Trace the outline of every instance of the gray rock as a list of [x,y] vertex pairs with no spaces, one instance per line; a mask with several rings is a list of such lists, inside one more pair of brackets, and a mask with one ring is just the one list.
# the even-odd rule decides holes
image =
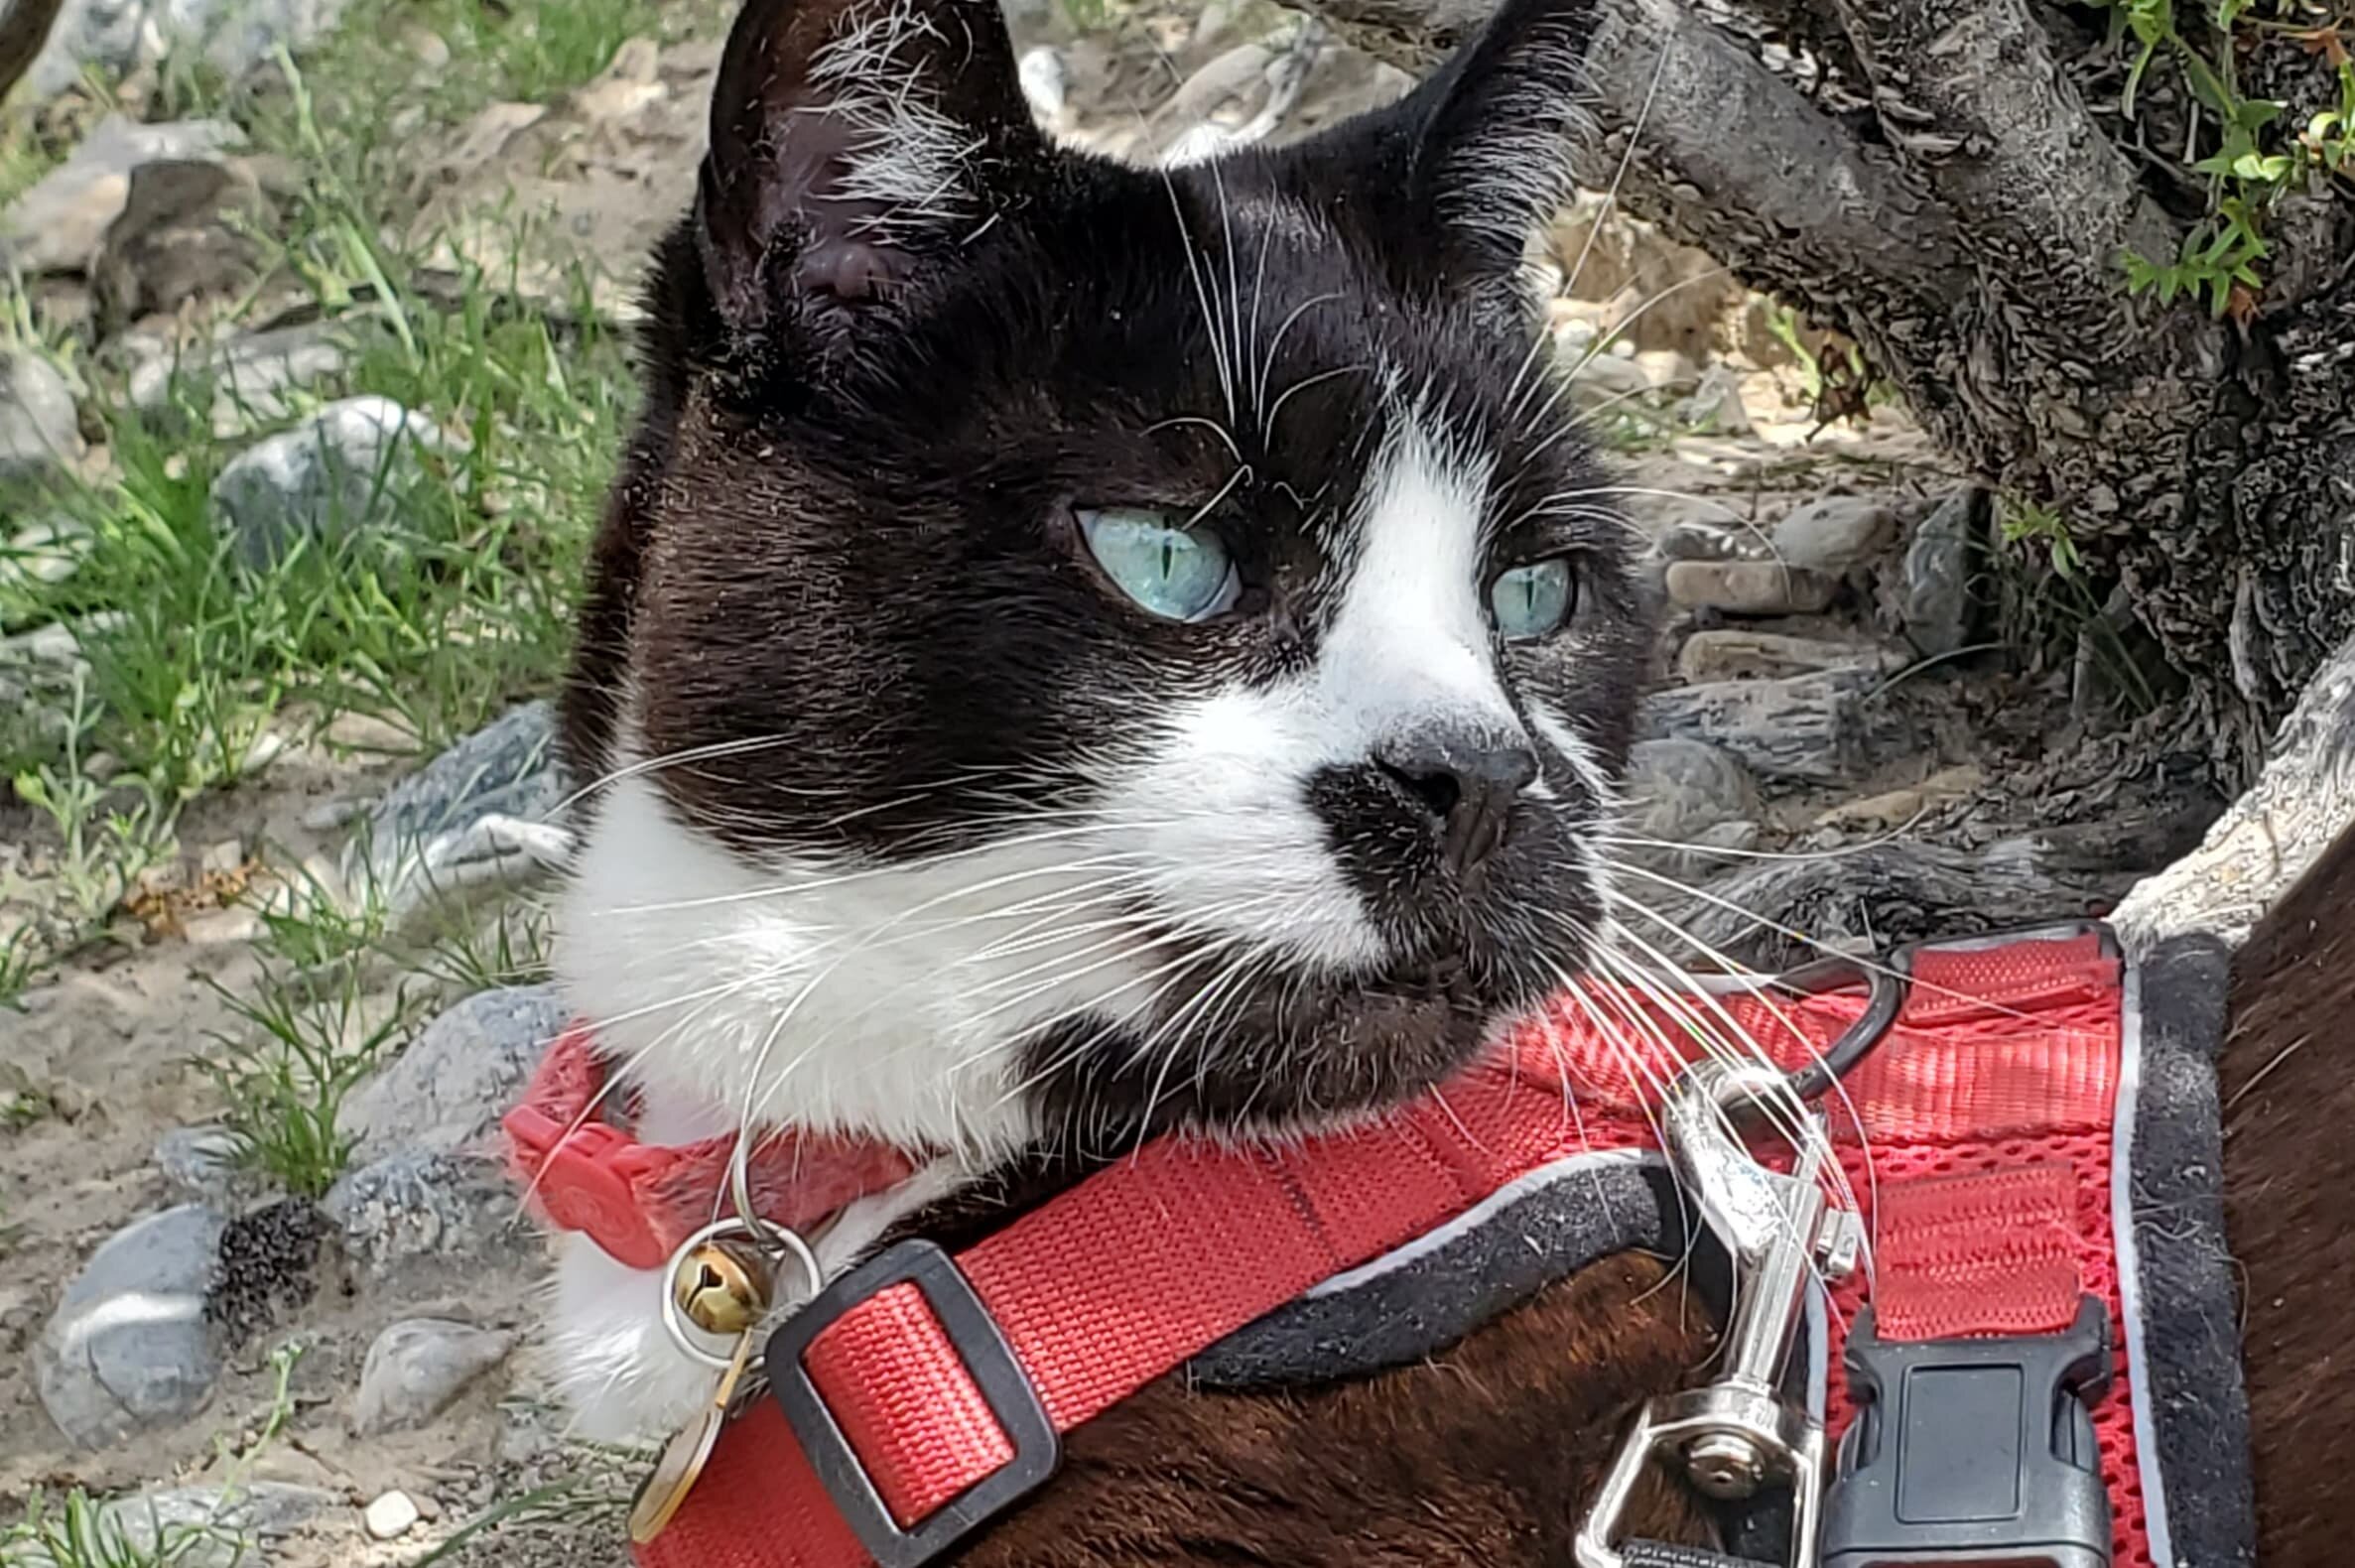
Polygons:
[[298,52],[328,31],[342,8],[342,0],[66,0],[46,46],[27,74],[32,92],[51,97],[73,84],[86,66],[114,76],[160,63],[168,56],[197,54],[229,77],[240,76],[268,59],[278,43]]
[[505,1241],[502,1251],[514,1251],[509,1236],[519,1219],[517,1192],[498,1165],[487,1158],[407,1149],[346,1172],[328,1192],[321,1207],[339,1230],[348,1255],[379,1276],[412,1259],[427,1256],[458,1258],[478,1256]]
[[1819,612],[1829,606],[1838,586],[1834,578],[1768,561],[1676,561],[1668,567],[1665,582],[1672,602],[1684,608],[1709,608],[1744,615],[1781,615]]
[[165,409],[179,388],[208,388],[211,393],[209,419],[214,435],[225,437],[247,426],[279,422],[293,412],[292,392],[307,390],[341,376],[348,370],[366,328],[347,321],[305,325],[249,334],[179,357],[162,345],[134,365],[127,383],[131,404],[145,414]]
[[132,171],[151,161],[212,158],[241,142],[242,132],[230,122],[209,120],[141,124],[119,113],[99,121],[65,162],[35,185],[0,214],[0,260],[27,274],[86,272],[109,226],[127,205]]
[[1755,427],[1742,396],[1739,376],[1726,364],[1714,364],[1702,373],[1697,388],[1680,407],[1680,417],[1685,424],[1715,435],[1738,436],[1753,434]]
[[79,568],[93,540],[87,525],[69,515],[59,515],[25,525],[0,545],[0,587],[30,588],[36,585],[54,586],[69,579]]
[[45,359],[29,351],[0,352],[0,483],[44,479],[78,461],[86,450],[79,432],[72,386],[62,371]]
[[1651,375],[1632,359],[1608,352],[1589,352],[1571,366],[1572,397],[1578,406],[1591,412],[1600,412],[1649,395],[1654,389]]
[[1739,551],[1739,542],[1732,532],[1713,524],[1688,519],[1674,523],[1659,534],[1655,542],[1656,552],[1669,561],[1713,562],[1731,560]]
[[1626,788],[1632,808],[1628,823],[1633,834],[1670,844],[1683,844],[1706,830],[1728,822],[1753,820],[1762,807],[1757,786],[1744,762],[1721,746],[1690,738],[1657,738],[1637,741],[1631,747]]
[[1870,560],[1895,537],[1897,514],[1878,497],[1835,496],[1822,498],[1793,510],[1774,526],[1770,536],[1776,558],[1784,565],[1837,576]]
[[106,1503],[99,1511],[100,1538],[119,1542],[126,1550],[113,1560],[157,1560],[178,1568],[224,1568],[255,1563],[258,1548],[294,1532],[325,1509],[341,1506],[342,1500],[332,1492],[282,1483],[253,1482],[231,1487],[190,1487],[138,1494]]
[[351,1162],[363,1166],[405,1149],[441,1154],[466,1152],[496,1126],[548,1046],[563,1029],[567,1013],[552,984],[490,990],[467,997],[441,1015],[391,1064],[356,1088],[342,1105],[338,1125],[356,1138]]
[[1813,784],[1846,782],[1910,746],[1913,737],[1901,715],[1876,694],[1884,678],[1873,670],[1845,669],[1779,679],[1721,682],[1664,691],[1645,698],[1638,707],[1637,734],[1641,738],[1689,738],[1711,741],[1740,757],[1761,780]]
[[451,748],[387,793],[371,811],[346,859],[345,880],[355,885],[371,884],[399,919],[428,904],[437,893],[471,886],[514,882],[565,856],[571,843],[555,815],[569,788],[555,760],[553,712],[546,702],[521,706]]
[[245,1188],[251,1178],[236,1164],[237,1140],[223,1125],[198,1125],[176,1128],[164,1134],[154,1147],[154,1161],[167,1180],[190,1196],[223,1205]]
[[427,419],[383,397],[361,396],[333,403],[300,426],[266,439],[243,452],[216,476],[210,497],[216,525],[248,563],[259,565],[276,558],[302,540],[332,540],[397,518],[408,493],[424,475],[423,455],[458,448]]
[[455,1401],[470,1382],[500,1363],[512,1348],[514,1336],[448,1319],[420,1318],[398,1321],[386,1327],[372,1342],[362,1369],[353,1413],[354,1432],[363,1437],[425,1425]]
[[139,318],[177,314],[192,303],[224,298],[247,288],[259,277],[265,252],[257,233],[268,231],[269,205],[253,173],[242,165],[199,160],[159,160],[142,165],[131,174],[126,207],[108,228],[90,268],[101,335],[110,336]]
[[220,1369],[218,1352],[204,1315],[204,1299],[216,1272],[223,1218],[201,1205],[188,1204],[153,1215],[119,1232],[102,1244],[68,1287],[35,1350],[36,1382],[43,1405],[69,1440],[83,1448],[101,1447],[141,1430],[177,1422],[203,1407]]
[[1908,544],[1904,559],[1901,615],[1906,638],[1925,655],[1948,655],[1969,644],[1975,609],[1971,589],[1991,508],[1987,492],[1967,486],[1946,497],[1920,524]]
[[1693,632],[1679,649],[1677,663],[1678,676],[1690,685],[1730,680],[1767,679],[1851,667],[1893,672],[1904,662],[1897,652],[1866,643],[1790,635],[1727,626]]

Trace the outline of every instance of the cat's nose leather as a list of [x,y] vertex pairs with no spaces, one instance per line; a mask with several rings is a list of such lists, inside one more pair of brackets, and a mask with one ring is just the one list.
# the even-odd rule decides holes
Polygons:
[[1459,876],[1482,865],[1505,841],[1513,802],[1538,776],[1537,756],[1522,737],[1443,726],[1415,730],[1386,739],[1373,747],[1373,760],[1406,797],[1426,813],[1437,830],[1443,858]]

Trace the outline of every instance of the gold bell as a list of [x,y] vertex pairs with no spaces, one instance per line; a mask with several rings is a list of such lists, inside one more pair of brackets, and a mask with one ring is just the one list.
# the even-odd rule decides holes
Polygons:
[[731,1339],[749,1333],[767,1312],[771,1301],[771,1274],[767,1261],[751,1248],[713,1239],[688,1249],[675,1266],[671,1282],[674,1301],[685,1318],[707,1333]]

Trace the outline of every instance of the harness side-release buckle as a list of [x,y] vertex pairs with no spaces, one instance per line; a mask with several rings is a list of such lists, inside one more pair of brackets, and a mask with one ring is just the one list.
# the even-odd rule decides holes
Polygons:
[[1823,1520],[1821,1568],[2111,1568],[2112,1521],[2089,1405],[2106,1384],[2114,1359],[2105,1304],[2088,1295],[2069,1329],[2050,1335],[1899,1342],[1881,1339],[1870,1308],[1861,1310],[1842,1356],[1858,1413],[1840,1442]]

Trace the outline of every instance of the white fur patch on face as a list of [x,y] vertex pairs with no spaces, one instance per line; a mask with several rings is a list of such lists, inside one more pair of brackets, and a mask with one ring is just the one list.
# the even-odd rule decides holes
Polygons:
[[1120,896],[1133,892],[1132,865],[1112,836],[1056,817],[991,846],[887,868],[797,860],[757,868],[678,822],[652,780],[633,774],[603,792],[563,899],[557,970],[569,1000],[594,1028],[600,1049],[644,1091],[646,1135],[677,1142],[750,1122],[861,1133],[908,1146],[953,1149],[981,1160],[1005,1153],[1032,1135],[1015,1080],[1022,1047],[1044,1022],[1075,1015],[1129,1016],[1149,989]]
[[1230,691],[1180,706],[1159,723],[1148,759],[1108,778],[1106,814],[1127,824],[1157,905],[1192,930],[1228,940],[1239,955],[1277,954],[1330,971],[1347,972],[1378,965],[1388,949],[1331,851],[1327,829],[1307,801],[1309,781],[1322,769],[1363,764],[1381,737],[1419,722],[1456,718],[1510,731],[1517,723],[1495,667],[1482,601],[1483,522],[1492,457],[1461,450],[1421,416],[1395,417],[1364,489],[1336,613],[1309,671],[1269,689]]

